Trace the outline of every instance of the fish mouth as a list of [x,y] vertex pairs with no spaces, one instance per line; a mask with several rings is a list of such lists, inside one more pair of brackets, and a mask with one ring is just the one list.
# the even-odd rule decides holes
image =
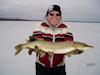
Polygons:
[[89,48],[95,48],[93,46],[89,46]]
[[95,48],[93,46],[89,45],[88,44],[87,48]]
[[92,46],[88,46],[84,48],[82,49],[84,50],[88,50],[86,49],[95,48]]
[[85,50],[89,49],[94,48],[94,47],[90,45],[86,45],[82,47],[78,47],[79,50]]

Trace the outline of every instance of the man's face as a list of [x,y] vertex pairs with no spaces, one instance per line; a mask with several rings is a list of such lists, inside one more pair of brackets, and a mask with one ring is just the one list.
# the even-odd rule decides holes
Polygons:
[[54,11],[50,12],[47,16],[47,19],[50,24],[54,27],[55,27],[59,24],[61,20],[61,16],[60,13],[56,11]]

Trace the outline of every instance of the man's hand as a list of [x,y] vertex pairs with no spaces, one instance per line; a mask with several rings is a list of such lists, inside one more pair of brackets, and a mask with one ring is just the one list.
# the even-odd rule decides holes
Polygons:
[[81,54],[85,51],[79,50],[73,50],[75,51],[68,52],[64,55],[68,55],[66,56],[71,57],[71,55],[76,55]]
[[72,52],[73,55],[81,54],[85,51],[79,50],[78,49]]
[[35,40],[34,36],[29,36],[29,40],[31,41],[35,41],[36,39]]

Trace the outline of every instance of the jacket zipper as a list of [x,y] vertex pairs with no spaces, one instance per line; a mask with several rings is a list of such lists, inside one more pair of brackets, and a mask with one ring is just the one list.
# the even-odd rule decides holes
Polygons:
[[[52,42],[55,43],[55,28],[52,28],[53,32],[53,38]],[[53,67],[53,59],[54,55],[52,55],[50,62],[50,67]]]
[[55,28],[52,28],[53,32],[53,43],[55,43]]

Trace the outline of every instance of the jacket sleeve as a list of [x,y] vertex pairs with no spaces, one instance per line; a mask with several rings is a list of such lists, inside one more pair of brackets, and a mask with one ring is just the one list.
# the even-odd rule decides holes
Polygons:
[[31,36],[29,36],[29,40],[32,41],[34,41],[40,38],[42,38],[42,33],[43,35],[41,28],[41,24],[40,23],[36,25],[33,32]]
[[[41,24],[37,24],[39,25],[35,25],[37,26],[35,27],[33,32],[32,33],[30,37],[29,35],[29,40],[32,41],[34,41],[40,38],[42,38],[42,34],[43,34],[41,30]],[[33,51],[36,51],[33,49],[29,49],[28,54],[31,55]]]
[[67,41],[73,41],[74,40],[73,35],[71,32],[66,32],[68,33],[64,34],[64,38],[65,36],[64,40]]
[[62,32],[60,33],[64,34],[64,41],[73,41],[73,34],[70,32],[68,32],[71,28],[64,24],[62,24]]

